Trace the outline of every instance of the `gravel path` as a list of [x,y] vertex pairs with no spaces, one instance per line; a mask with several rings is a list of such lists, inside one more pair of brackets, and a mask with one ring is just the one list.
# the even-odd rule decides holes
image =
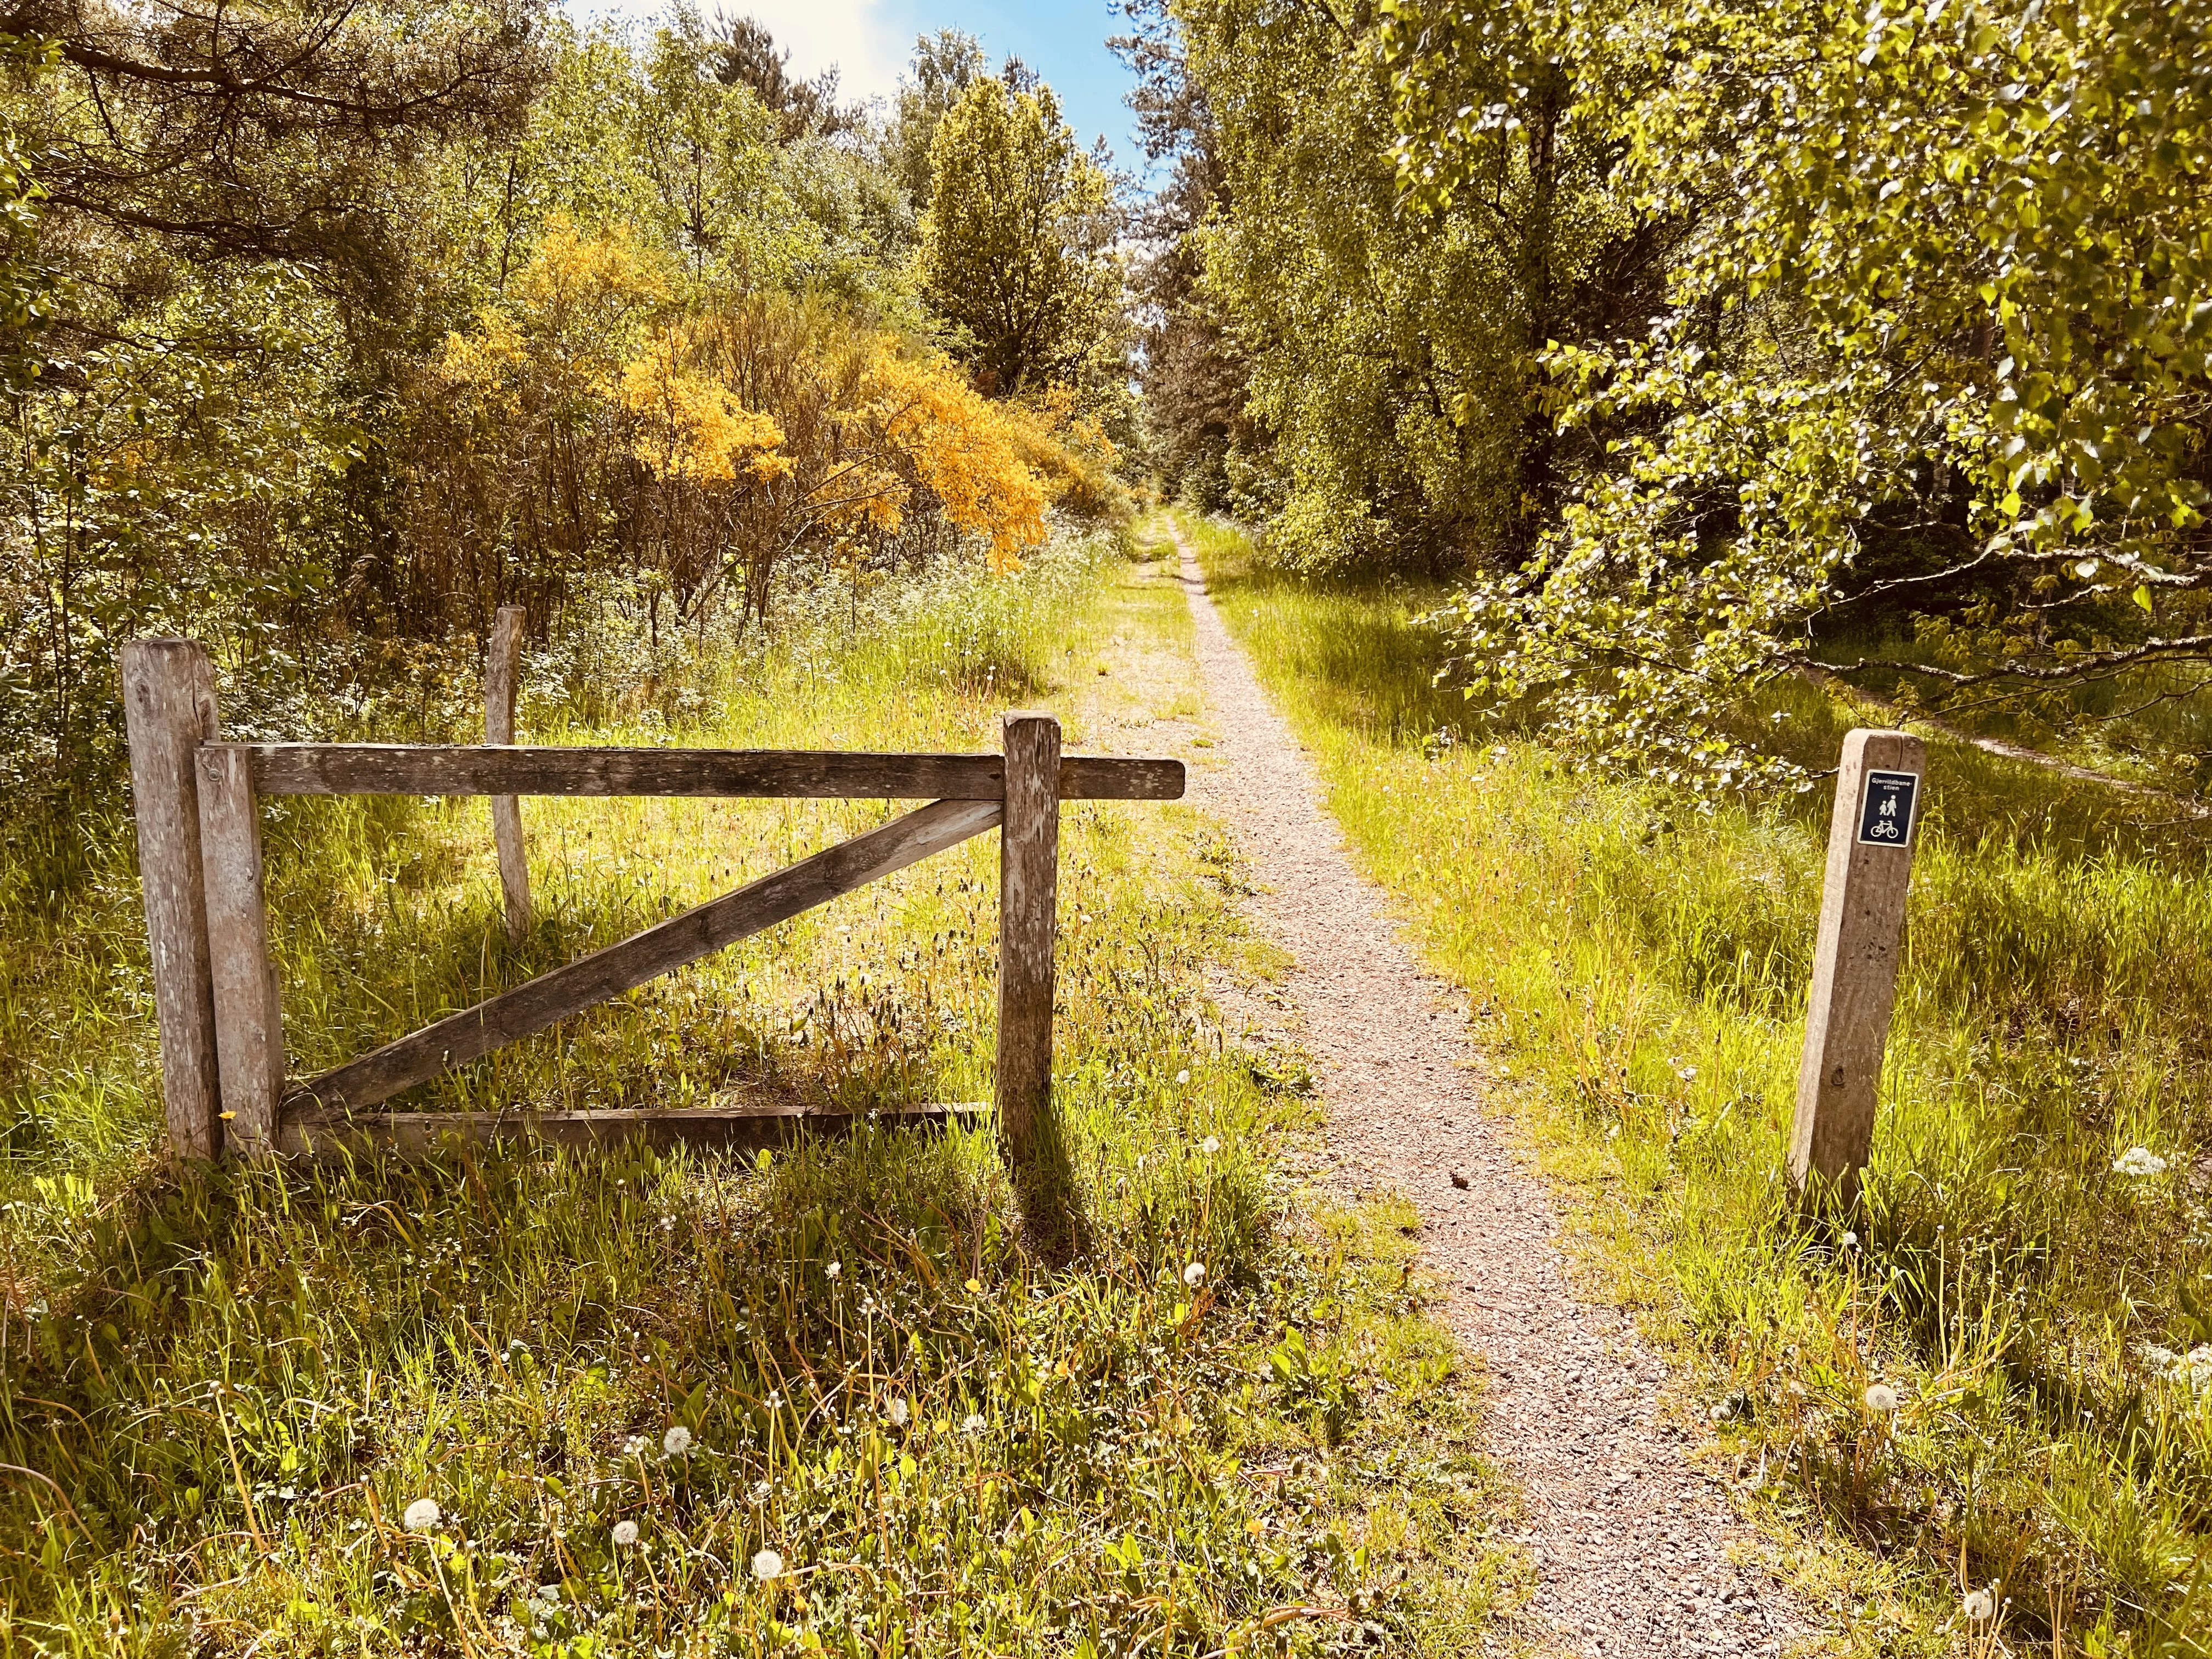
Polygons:
[[1535,1589],[1510,1633],[1552,1650],[1592,1656],[1778,1654],[1806,1633],[1784,1594],[1759,1571],[1731,1563],[1727,1545],[1742,1535],[1720,1487],[1685,1460],[1692,1437],[1660,1410],[1665,1369],[1620,1314],[1578,1303],[1564,1273],[1556,1211],[1543,1182],[1519,1163],[1485,1112],[1462,1006],[1443,982],[1420,970],[1373,885],[1354,870],[1309,764],[1206,597],[1194,556],[1180,541],[1184,585],[1194,615],[1203,685],[1222,763],[1193,769],[1192,798],[1232,824],[1263,890],[1256,901],[1259,925],[1297,958],[1287,988],[1326,1095],[1330,1150],[1340,1176],[1354,1189],[1396,1188],[1417,1206],[1425,1265],[1450,1291],[1443,1317],[1467,1347],[1487,1362],[1487,1441],[1524,1490],[1520,1541],[1535,1565]]

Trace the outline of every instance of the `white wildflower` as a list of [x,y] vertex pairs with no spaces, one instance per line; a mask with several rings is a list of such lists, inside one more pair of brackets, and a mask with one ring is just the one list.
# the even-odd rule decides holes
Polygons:
[[2116,1172],[2133,1177],[2149,1177],[2163,1173],[2167,1167],[2166,1161],[2143,1146],[2138,1146],[2130,1148],[2118,1158],[2112,1166]]
[[639,1528],[634,1521],[625,1520],[617,1523],[612,1529],[612,1540],[617,1547],[626,1547],[636,1544],[639,1535]]
[[644,1437],[638,1435],[630,1435],[624,1442],[622,1455],[627,1458],[638,1456],[643,1452],[646,1443]]
[[1219,1152],[1221,1144],[1218,1138],[1209,1135],[1201,1144],[1201,1151],[1208,1156]]
[[1188,1085],[1190,1080],[1191,1073],[1188,1069],[1181,1069],[1176,1075],[1175,1080],[1177,1085]]
[[832,1261],[826,1264],[824,1271],[827,1277],[834,1280],[839,1277],[842,1272],[842,1262],[837,1261]]
[[2197,1346],[2183,1354],[2156,1345],[2143,1345],[2138,1351],[2148,1368],[2159,1379],[2183,1386],[2193,1391],[2203,1391],[2212,1386],[2212,1344]]
[[436,1500],[426,1497],[415,1500],[408,1505],[404,1513],[403,1523],[409,1532],[426,1532],[439,1526],[443,1513]]
[[764,1548],[756,1553],[750,1563],[752,1573],[757,1580],[764,1583],[774,1580],[785,1572],[785,1563],[780,1553],[773,1549]]
[[688,1428],[680,1424],[669,1428],[663,1436],[662,1445],[664,1454],[670,1456],[679,1456],[689,1451],[693,1443],[693,1436]]
[[1877,1382],[1869,1386],[1863,1394],[1864,1404],[1869,1412],[1878,1415],[1887,1415],[1897,1412],[1899,1403],[1899,1397],[1896,1389],[1887,1384]]
[[764,1402],[767,1408],[771,1411],[780,1410],[784,1403],[779,1390],[771,1390]]
[[908,1404],[904,1398],[895,1398],[890,1401],[887,1408],[887,1417],[894,1427],[903,1428],[908,1424],[910,1413]]
[[1967,1593],[1962,1601],[1962,1611],[1966,1618],[1972,1622],[1984,1622],[1990,1619],[1995,1612],[1995,1599],[1989,1589],[1977,1589]]
[[1202,1262],[1192,1261],[1183,1269],[1182,1276],[1184,1283],[1194,1289],[1204,1284],[1206,1274],[1206,1269]]
[[963,1431],[969,1433],[980,1432],[986,1425],[985,1419],[979,1413],[971,1413],[964,1418],[962,1425]]

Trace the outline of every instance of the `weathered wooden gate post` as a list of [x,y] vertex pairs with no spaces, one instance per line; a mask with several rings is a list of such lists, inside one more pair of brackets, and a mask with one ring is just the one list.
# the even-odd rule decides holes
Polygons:
[[1855,1196],[1858,1174],[1869,1158],[1886,1043],[1897,987],[1904,918],[1925,762],[1923,741],[1902,731],[1854,729],[1844,738],[1834,802],[1809,1010],[1789,1159],[1790,1176],[1801,1190],[1815,1180],[1846,1202]]
[[1027,1168],[1035,1152],[1051,1088],[1060,744],[1060,722],[1049,712],[1008,711],[1003,717],[1005,799],[1001,839],[1000,1000],[996,1096],[1006,1156],[1016,1170]]
[[[510,745],[515,742],[515,709],[525,611],[520,606],[502,606],[497,611],[489,647],[485,679],[487,744]],[[490,811],[502,891],[507,933],[511,942],[519,943],[528,933],[533,916],[519,798],[511,794],[490,797]]]
[[198,746],[220,736],[211,665],[199,645],[177,637],[126,641],[121,650],[121,669],[144,910],[148,925],[167,1123],[172,1146],[180,1157],[211,1158],[222,1150],[219,1079],[197,796]]
[[269,943],[257,794],[249,755],[240,748],[213,745],[199,751],[198,810],[226,1154],[260,1157],[277,1150],[278,1109],[286,1073],[278,981]]

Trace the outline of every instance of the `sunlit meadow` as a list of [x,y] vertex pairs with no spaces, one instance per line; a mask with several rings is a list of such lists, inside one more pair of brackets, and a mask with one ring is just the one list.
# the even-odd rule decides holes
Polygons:
[[[1486,1534],[1498,1497],[1471,1444],[1471,1401],[1389,1214],[1334,1209],[1278,1172],[1315,1117],[1297,1055],[1248,1049],[1224,1030],[1206,987],[1267,970],[1245,936],[1218,834],[1187,805],[1071,806],[1064,822],[1059,1088],[1091,1249],[1054,1261],[1030,1248],[986,1121],[933,1134],[878,1129],[757,1158],[479,1149],[427,1164],[175,1170],[161,1159],[143,940],[125,858],[46,888],[33,848],[15,851],[0,978],[9,1112],[0,1416],[0,1649],[63,1654],[1180,1653],[1463,1650],[1504,1589]],[[518,949],[506,946],[482,803],[324,800],[270,809],[269,877],[295,1071],[322,1066],[880,818],[876,805],[526,801],[541,922]],[[995,837],[984,837],[419,1092],[422,1103],[677,1105],[747,1096],[868,1104],[988,1098],[995,954]],[[948,576],[823,614],[780,642],[623,696],[618,676],[536,659],[523,724],[531,739],[890,748],[989,748],[1009,703],[1054,706],[1080,747],[1093,710],[1190,711],[1182,601],[1130,548],[1063,540],[1016,580]]]
[[[1191,519],[1219,604],[1317,760],[1359,859],[1398,897],[1428,957],[1471,991],[1499,1093],[1578,1200],[1593,1289],[1629,1303],[1691,1363],[1692,1397],[1741,1493],[1794,1548],[1800,1579],[1865,1652],[2200,1653],[2212,1621],[2212,1232],[2206,1210],[2212,1130],[2212,889],[2203,827],[2147,802],[1944,742],[1931,744],[1929,811],[1916,863],[1904,973],[1864,1214],[1844,1222],[1800,1219],[1782,1177],[1821,882],[1827,793],[1704,811],[1652,782],[1601,778],[1471,714],[1457,693],[1431,684],[1438,643],[1419,621],[1431,597],[1414,588],[1328,589],[1270,572],[1237,532]],[[1772,705],[1807,765],[1830,766],[1850,714],[1807,687],[1784,687]]]

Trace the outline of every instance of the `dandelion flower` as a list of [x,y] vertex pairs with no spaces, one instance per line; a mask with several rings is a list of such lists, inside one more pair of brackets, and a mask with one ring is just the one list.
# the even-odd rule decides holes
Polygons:
[[436,1500],[426,1497],[416,1500],[409,1504],[404,1513],[403,1521],[405,1528],[410,1532],[426,1532],[438,1526],[442,1517],[442,1512]]
[[1190,1080],[1191,1073],[1188,1069],[1181,1069],[1176,1075],[1175,1082],[1178,1085],[1188,1085]]
[[908,1424],[910,1413],[908,1404],[903,1398],[893,1398],[887,1407],[887,1417],[894,1427],[903,1428]]
[[824,1271],[827,1277],[834,1280],[839,1277],[842,1272],[842,1263],[837,1261],[832,1261],[826,1264]]
[[1865,1406],[1869,1411],[1878,1415],[1886,1415],[1895,1413],[1899,1409],[1899,1398],[1896,1389],[1889,1385],[1877,1382],[1868,1386],[1863,1397]]
[[1990,1620],[1995,1613],[1995,1601],[1990,1592],[1984,1589],[1976,1589],[1967,1593],[1962,1601],[1962,1612],[1967,1620],[1973,1622],[1982,1622]]
[[1184,1269],[1182,1276],[1184,1283],[1194,1289],[1202,1285],[1206,1276],[1206,1270],[1203,1263],[1193,1261]]
[[2133,1177],[2150,1177],[2164,1172],[2167,1166],[2166,1160],[2142,1146],[2137,1146],[2129,1149],[2115,1160],[2112,1167],[2116,1172]]
[[752,1572],[757,1582],[767,1583],[778,1577],[785,1572],[785,1563],[780,1553],[769,1548],[764,1548],[755,1553],[750,1564]]
[[1209,1135],[1201,1144],[1201,1151],[1209,1156],[1217,1153],[1220,1151],[1220,1143],[1218,1138]]
[[624,1520],[617,1523],[612,1530],[612,1540],[618,1547],[627,1547],[635,1544],[639,1536],[639,1529],[635,1521]]
[[693,1436],[688,1428],[680,1424],[669,1428],[663,1436],[662,1445],[665,1455],[671,1456],[679,1456],[689,1451],[693,1443]]
[[980,1432],[986,1425],[984,1418],[979,1413],[971,1413],[963,1420],[962,1425],[964,1431],[970,1433]]

